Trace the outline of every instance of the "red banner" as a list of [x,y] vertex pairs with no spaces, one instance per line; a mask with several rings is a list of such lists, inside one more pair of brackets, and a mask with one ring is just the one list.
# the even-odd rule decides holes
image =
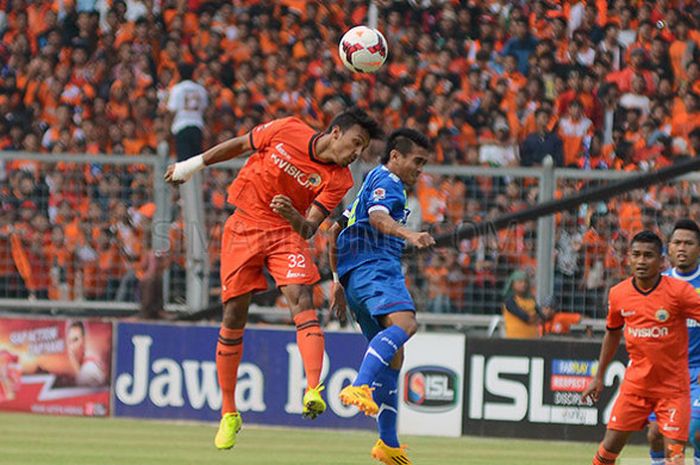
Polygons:
[[0,410],[11,410],[50,414],[88,416],[107,416],[110,410],[111,362],[112,356],[112,324],[108,322],[84,320],[44,319],[18,319],[0,318]]

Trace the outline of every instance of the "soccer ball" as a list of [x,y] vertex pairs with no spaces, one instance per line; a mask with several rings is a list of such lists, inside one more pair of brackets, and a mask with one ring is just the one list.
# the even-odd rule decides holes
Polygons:
[[353,72],[359,72],[372,73],[377,71],[383,64],[387,57],[388,49],[386,41],[383,35],[377,30],[364,26],[356,26],[345,33],[341,39],[339,45],[339,55],[344,65]]

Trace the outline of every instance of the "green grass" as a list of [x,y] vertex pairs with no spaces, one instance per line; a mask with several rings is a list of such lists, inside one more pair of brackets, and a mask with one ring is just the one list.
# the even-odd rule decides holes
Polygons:
[[[0,465],[272,465],[357,465],[377,463],[369,459],[369,451],[377,437],[368,432],[257,427],[246,425],[239,436],[239,444],[231,451],[216,451],[213,446],[214,425],[194,423],[172,423],[149,421],[42,416],[23,414],[0,413]],[[456,439],[420,437],[403,437],[410,447],[410,456],[416,465],[544,465],[590,465],[597,444],[467,437]],[[636,446],[626,449],[621,464],[649,464],[645,447]]]

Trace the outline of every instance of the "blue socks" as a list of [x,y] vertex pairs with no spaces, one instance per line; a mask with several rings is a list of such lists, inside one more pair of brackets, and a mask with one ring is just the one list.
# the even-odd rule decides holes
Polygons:
[[398,386],[399,371],[391,368],[390,363],[396,353],[408,340],[410,336],[399,326],[394,325],[387,328],[377,334],[370,342],[356,378],[352,385],[356,386],[367,385],[374,388],[373,397],[379,408],[379,412],[377,416],[377,421],[380,438],[387,446],[396,448],[400,446],[397,434]]
[[399,447],[399,442],[397,434],[398,385],[399,371],[388,367],[380,371],[371,387],[375,388],[373,395],[375,401],[379,407],[379,412],[377,418],[378,429],[381,440],[390,447]]
[[400,327],[395,325],[387,328],[377,334],[370,342],[356,378],[353,384],[354,386],[371,385],[377,378],[380,371],[387,367],[400,347],[402,347],[409,338],[409,335]]
[[692,418],[691,421],[689,431],[689,439],[688,443],[694,448],[694,464],[700,464],[700,443],[697,441],[696,436],[700,430],[700,419]]
[[665,463],[665,453],[663,450],[659,451],[655,451],[650,449],[649,453],[651,460],[651,465],[664,465]]

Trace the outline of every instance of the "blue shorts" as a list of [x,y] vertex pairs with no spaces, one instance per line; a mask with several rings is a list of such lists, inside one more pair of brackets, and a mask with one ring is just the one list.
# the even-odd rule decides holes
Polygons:
[[[690,395],[691,399],[691,420],[700,420],[700,367],[691,367],[689,370],[691,391]],[[652,413],[647,420],[650,422],[656,422],[657,420],[655,413]]]
[[400,262],[385,260],[380,260],[359,267],[345,274],[342,279],[348,304],[368,341],[385,328],[379,322],[378,317],[400,311],[415,311],[415,306],[406,286],[405,279],[402,272]]

